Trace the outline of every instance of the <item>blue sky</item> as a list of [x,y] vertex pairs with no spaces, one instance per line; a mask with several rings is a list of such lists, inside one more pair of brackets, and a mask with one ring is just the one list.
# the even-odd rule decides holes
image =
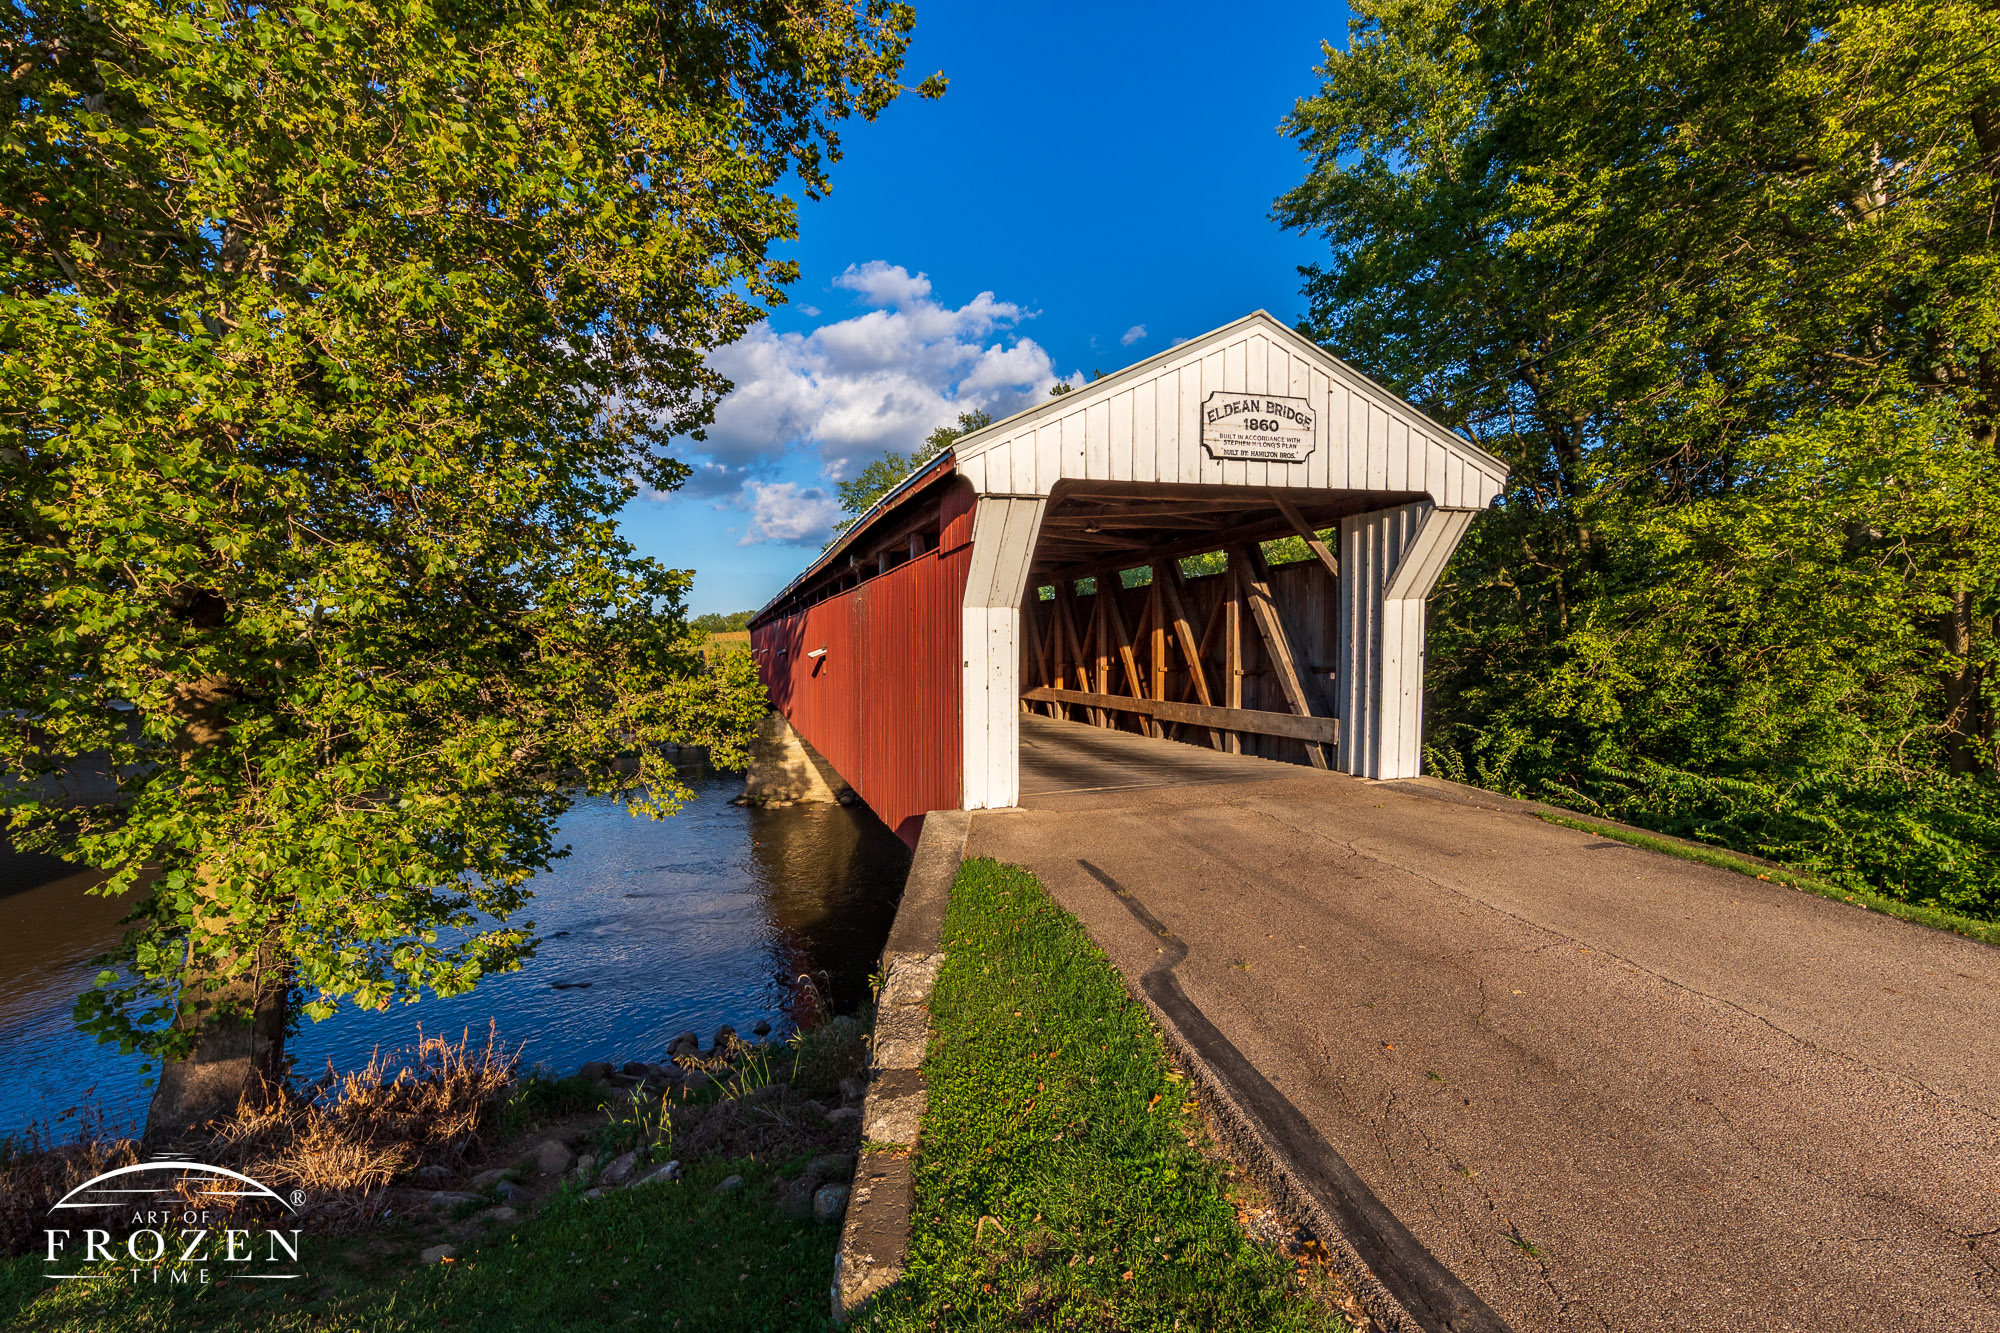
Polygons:
[[802,268],[788,307],[712,360],[737,383],[707,444],[682,449],[698,470],[690,486],[668,497],[638,499],[623,515],[624,531],[646,553],[695,572],[694,612],[758,607],[809,561],[826,537],[833,485],[887,447],[906,448],[971,406],[1003,415],[1045,395],[1051,383],[1114,370],[1261,307],[1289,322],[1302,313],[1297,266],[1323,256],[1324,246],[1269,222],[1271,200],[1301,177],[1304,158],[1276,128],[1297,98],[1313,90],[1322,39],[1344,46],[1347,14],[1342,6],[1266,3],[1241,16],[1194,5],[964,4],[919,0],[908,83],[941,68],[952,81],[943,100],[902,99],[874,124],[850,123],[827,200],[801,203],[801,240],[785,250]]

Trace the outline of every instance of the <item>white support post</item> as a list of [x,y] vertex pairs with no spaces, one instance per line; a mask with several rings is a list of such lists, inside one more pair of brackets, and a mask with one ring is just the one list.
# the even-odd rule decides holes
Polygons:
[[1383,779],[1413,777],[1421,773],[1426,599],[1478,510],[1438,508],[1426,501],[1348,517],[1342,521],[1339,619],[1340,675],[1335,691],[1342,702],[1338,767],[1357,776]]
[[1046,500],[1040,497],[981,496],[974,513],[972,554],[962,613],[963,674],[963,806],[966,810],[1011,807],[1017,803],[1019,786],[1020,613]]

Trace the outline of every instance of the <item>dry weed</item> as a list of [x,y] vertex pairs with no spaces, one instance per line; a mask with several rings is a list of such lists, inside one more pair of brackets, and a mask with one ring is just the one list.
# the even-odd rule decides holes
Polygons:
[[88,1105],[81,1112],[75,1136],[58,1147],[48,1133],[32,1125],[19,1136],[0,1140],[0,1254],[22,1254],[38,1240],[50,1206],[73,1188],[98,1174],[139,1160],[136,1141],[108,1132],[102,1112]]
[[514,1076],[519,1054],[502,1049],[491,1026],[482,1047],[472,1047],[469,1031],[456,1042],[422,1035],[414,1047],[387,1053],[377,1050],[364,1068],[337,1076],[331,1068],[311,1089],[289,1093],[261,1107],[246,1102],[232,1115],[214,1124],[214,1152],[260,1182],[282,1192],[303,1191],[322,1216],[366,1215],[378,1194],[398,1176],[419,1166],[436,1164],[458,1169],[477,1156],[493,1116]]
[[[207,1137],[176,1147],[213,1164],[230,1166],[284,1194],[302,1190],[321,1221],[358,1221],[373,1212],[380,1193],[398,1176],[425,1164],[460,1169],[479,1154],[503,1096],[513,1083],[519,1053],[503,1050],[491,1026],[482,1046],[473,1046],[468,1031],[457,1041],[421,1036],[413,1048],[374,1053],[367,1067],[339,1076],[331,1069],[310,1088],[287,1088],[261,1106],[248,1101],[207,1127]],[[141,1160],[138,1142],[105,1132],[103,1117],[85,1108],[76,1137],[58,1146],[50,1134],[32,1128],[21,1136],[0,1141],[0,1251],[19,1254],[36,1241],[50,1206],[69,1190],[98,1173]],[[242,1204],[227,1195],[190,1194],[190,1204],[229,1213]]]

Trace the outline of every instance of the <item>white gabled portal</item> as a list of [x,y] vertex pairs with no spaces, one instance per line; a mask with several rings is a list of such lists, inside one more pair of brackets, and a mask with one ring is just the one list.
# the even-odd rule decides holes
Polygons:
[[[977,496],[971,573],[963,603],[963,795],[965,809],[1011,806],[1017,800],[1022,608],[1054,497],[1097,489],[1173,514],[1175,504],[1215,506],[1231,495],[1269,506],[1275,490],[1300,506],[1340,512],[1339,651],[1332,696],[1339,711],[1339,768],[1371,778],[1411,777],[1420,771],[1425,599],[1475,514],[1495,502],[1504,489],[1506,466],[1267,315],[1258,313],[960,439],[954,462]],[[1294,418],[1267,458],[1216,457],[1217,428],[1203,444],[1202,411],[1230,395],[1262,395],[1274,413],[1301,405],[1316,418],[1302,449]]]
[[974,513],[973,554],[962,614],[965,809],[1004,808],[1016,804],[1018,796],[1020,611],[1045,501],[1045,497],[980,496]]
[[1441,508],[1421,502],[1344,518],[1341,525],[1340,639],[1343,645],[1340,769],[1359,776],[1386,778],[1417,776],[1421,768],[1426,599],[1477,510]]

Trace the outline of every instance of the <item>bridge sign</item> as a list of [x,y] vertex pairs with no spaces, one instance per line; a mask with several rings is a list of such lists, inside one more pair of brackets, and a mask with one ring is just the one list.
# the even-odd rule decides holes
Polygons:
[[1209,394],[1203,404],[1200,439],[1212,458],[1301,463],[1312,453],[1316,443],[1316,413],[1306,398],[1217,392]]

